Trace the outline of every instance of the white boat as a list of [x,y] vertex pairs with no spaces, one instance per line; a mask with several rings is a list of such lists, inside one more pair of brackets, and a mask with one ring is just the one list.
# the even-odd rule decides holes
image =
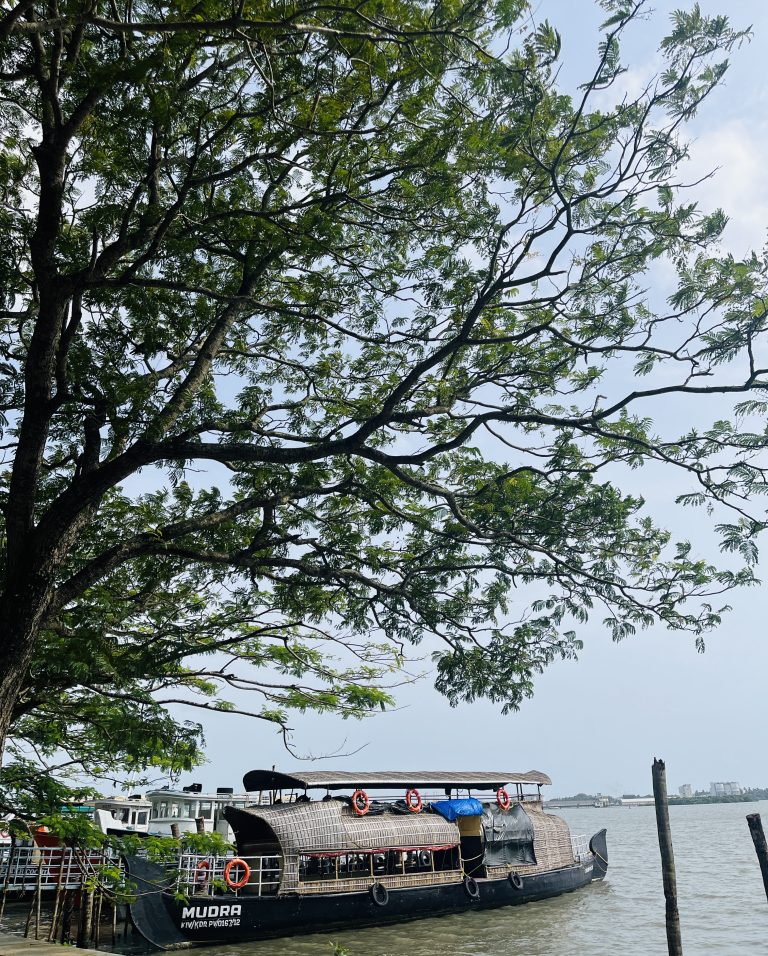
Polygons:
[[103,833],[117,835],[129,833],[147,834],[149,830],[151,803],[139,795],[135,795],[128,798],[119,796],[98,799],[92,802],[94,821]]
[[234,834],[223,815],[224,807],[233,807],[242,809],[254,802],[253,795],[243,793],[235,794],[232,788],[218,788],[215,793],[203,793],[201,785],[193,784],[178,790],[164,788],[147,792],[146,799],[151,805],[148,830],[151,835],[168,836],[173,835],[173,826],[178,826],[178,833],[197,832],[198,826],[197,820],[201,820],[205,832],[216,832],[229,842],[233,842]]

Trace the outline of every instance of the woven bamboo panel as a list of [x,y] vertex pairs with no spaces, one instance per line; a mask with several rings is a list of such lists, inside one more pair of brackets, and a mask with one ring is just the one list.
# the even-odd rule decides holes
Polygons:
[[333,880],[323,880],[307,883],[300,882],[297,886],[297,892],[302,895],[332,894],[368,891],[374,882],[379,882],[389,889],[393,889],[420,886],[438,885],[461,882],[463,873],[459,870],[381,876],[374,879],[369,877],[365,879],[360,878]]
[[534,850],[537,864],[520,864],[491,867],[487,867],[488,878],[504,878],[511,872],[517,872],[521,874],[544,872],[575,864],[570,831],[565,821],[553,815],[545,813],[526,804],[524,808],[534,827]]
[[237,814],[257,818],[267,824],[279,842],[283,860],[280,893],[295,892],[299,884],[299,856],[303,853],[315,853],[348,851],[353,853],[392,848],[411,848],[459,845],[460,837],[458,826],[437,815],[424,813],[403,815],[392,813],[359,817],[346,805],[336,800],[322,802],[293,804],[242,810]]
[[424,813],[403,815],[392,813],[359,817],[347,806],[338,801],[332,801],[248,809],[241,812],[264,820],[275,834],[284,853],[294,854],[329,851],[360,851],[403,847],[412,848],[435,846],[456,845],[460,842],[459,827],[435,814]]

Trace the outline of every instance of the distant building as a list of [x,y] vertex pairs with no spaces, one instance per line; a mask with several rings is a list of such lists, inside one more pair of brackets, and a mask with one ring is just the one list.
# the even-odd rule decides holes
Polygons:
[[679,787],[679,796],[684,798],[688,798],[693,796],[692,784],[685,784]]
[[710,782],[710,796],[734,796],[743,794],[743,790],[738,782],[733,781],[729,782]]

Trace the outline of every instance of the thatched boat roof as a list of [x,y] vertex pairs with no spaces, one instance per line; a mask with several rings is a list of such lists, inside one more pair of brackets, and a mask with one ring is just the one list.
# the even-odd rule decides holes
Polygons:
[[293,856],[303,853],[366,851],[387,849],[422,848],[457,845],[460,841],[459,827],[436,814],[423,813],[402,815],[389,812],[359,817],[349,807],[337,800],[240,809],[228,806],[223,813],[236,832],[239,846],[251,839],[264,840],[270,830],[277,839],[284,855]]
[[391,790],[415,788],[494,790],[507,785],[551,785],[551,779],[545,774],[538,771],[519,772],[505,771],[382,771],[378,772],[318,771],[302,771],[292,774],[279,773],[273,770],[253,770],[245,774],[243,781],[245,790],[249,792],[271,790],[308,790],[315,789],[338,790]]

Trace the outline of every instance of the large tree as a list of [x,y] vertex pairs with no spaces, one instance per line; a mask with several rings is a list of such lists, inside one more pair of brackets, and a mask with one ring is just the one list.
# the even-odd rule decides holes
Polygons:
[[[545,23],[532,28],[525,0],[330,0],[183,0],[20,0],[0,20],[1,240],[0,406],[6,418],[2,448],[0,735],[86,765],[189,764],[197,758],[199,728],[170,716],[169,700],[226,709],[226,687],[251,688],[263,701],[247,710],[283,725],[291,708],[321,708],[355,715],[390,700],[380,682],[420,640],[434,657],[437,687],[454,702],[482,695],[515,708],[542,666],[579,649],[572,626],[597,612],[617,638],[658,622],[699,635],[718,621],[721,592],[751,577],[747,569],[716,570],[655,525],[638,497],[620,489],[621,469],[653,460],[688,471],[693,495],[741,507],[742,496],[762,481],[752,457],[764,440],[720,421],[701,433],[663,434],[647,418],[649,398],[719,394],[757,401],[768,380],[760,361],[765,320],[761,261],[734,262],[713,252],[726,219],[699,211],[677,188],[685,124],[721,77],[727,52],[743,38],[722,18],[680,12],[662,46],[665,68],[637,98],[621,94],[620,37],[643,14],[643,2],[609,0],[603,40],[577,94],[558,88],[560,37]],[[646,291],[660,259],[676,268],[681,281],[667,304]],[[751,559],[756,522],[742,517],[726,527],[726,544]]]

